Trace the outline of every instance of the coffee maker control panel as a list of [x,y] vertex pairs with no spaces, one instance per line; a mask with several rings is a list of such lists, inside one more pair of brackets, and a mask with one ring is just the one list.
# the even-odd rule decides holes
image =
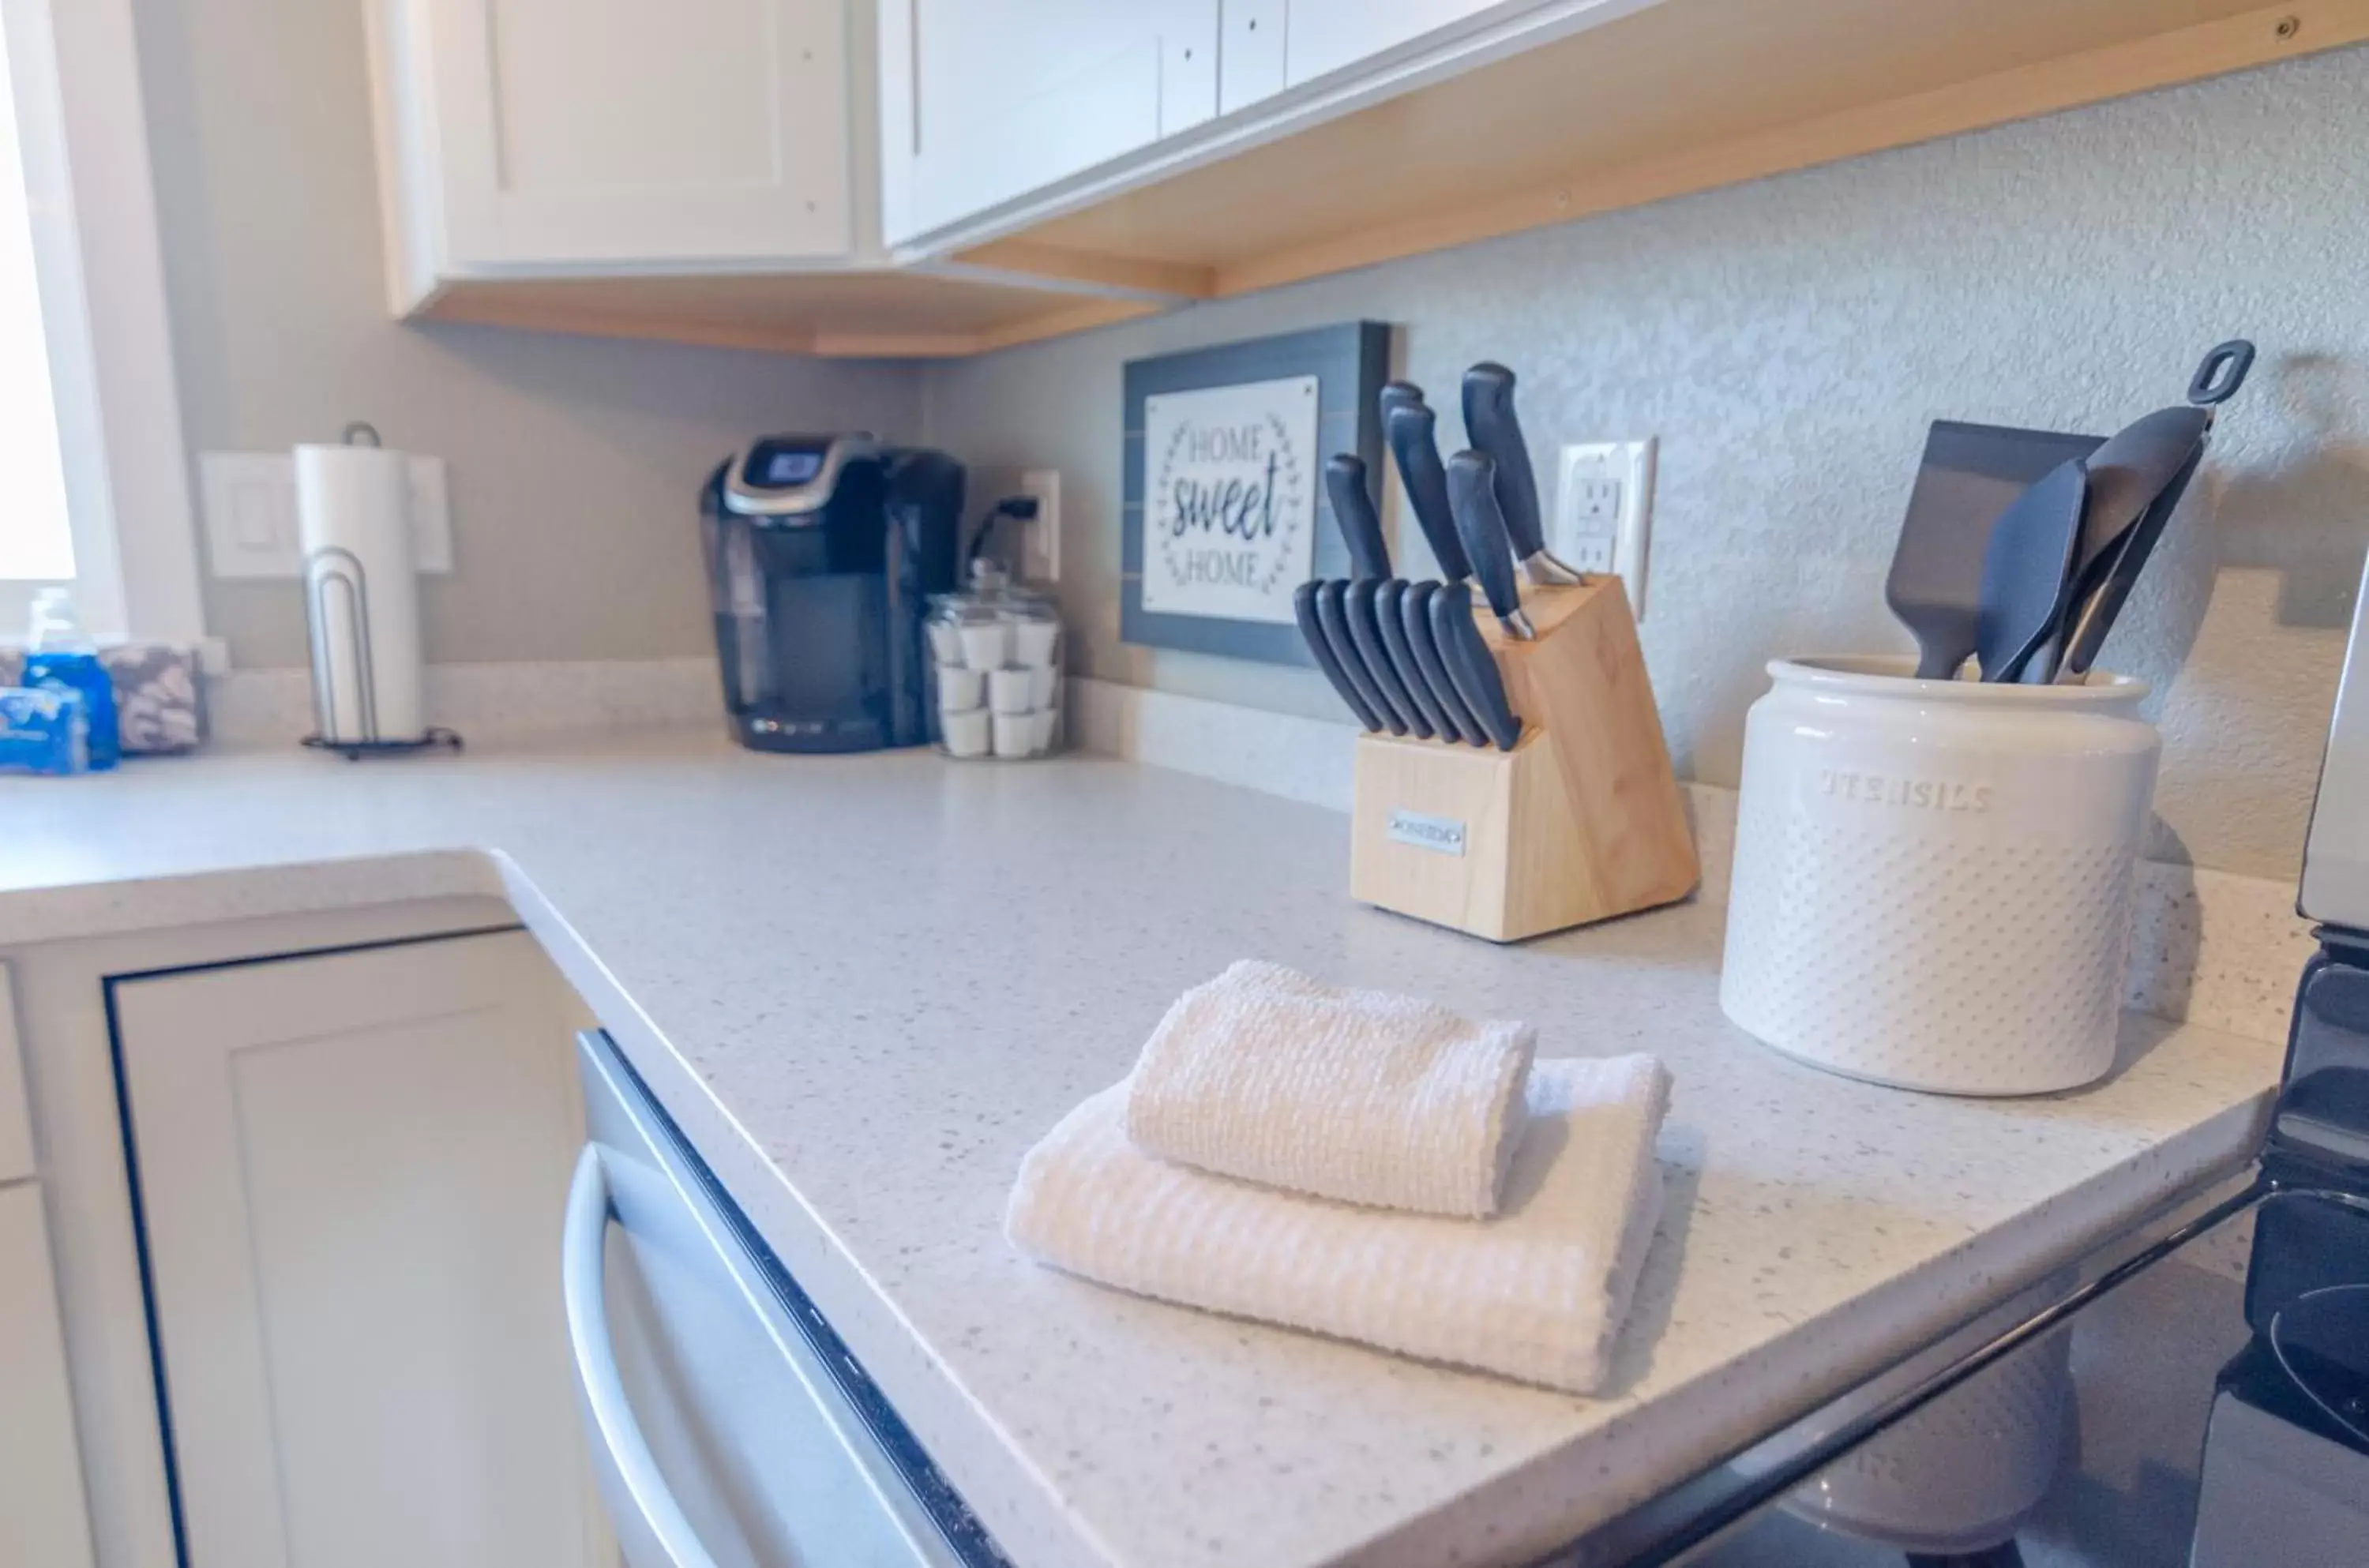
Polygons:
[[873,436],[861,432],[844,435],[776,435],[757,441],[729,467],[723,499],[727,509],[740,515],[787,520],[819,514],[835,494],[842,470],[852,463],[877,459],[880,451]]

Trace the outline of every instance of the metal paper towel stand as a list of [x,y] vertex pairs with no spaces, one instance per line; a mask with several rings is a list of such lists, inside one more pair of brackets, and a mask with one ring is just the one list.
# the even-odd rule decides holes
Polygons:
[[[349,550],[333,546],[309,552],[304,562],[311,672],[316,732],[301,738],[304,747],[338,752],[349,760],[443,748],[458,751],[464,746],[460,734],[448,728],[429,727],[415,737],[383,738],[378,732],[374,673],[372,668],[367,574],[360,560]],[[350,656],[360,675],[356,682],[360,711],[360,739],[332,739],[327,733],[333,729],[333,679],[327,644],[334,623],[328,614],[334,599],[343,601],[353,644]],[[377,430],[365,421],[346,425],[340,439],[346,444],[382,445]]]

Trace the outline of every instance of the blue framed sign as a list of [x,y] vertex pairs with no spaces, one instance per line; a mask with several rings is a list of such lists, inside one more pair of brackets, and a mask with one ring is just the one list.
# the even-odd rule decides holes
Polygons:
[[1360,455],[1378,491],[1382,470],[1381,434],[1375,405],[1388,368],[1389,326],[1358,322],[1129,361],[1124,368],[1125,430],[1121,631],[1125,642],[1283,663],[1310,663],[1293,615],[1292,593],[1308,578],[1346,576],[1346,552],[1322,483],[1325,458],[1345,451]]

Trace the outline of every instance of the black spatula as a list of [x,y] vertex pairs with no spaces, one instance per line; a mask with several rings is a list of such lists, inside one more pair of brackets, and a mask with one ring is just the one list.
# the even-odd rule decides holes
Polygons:
[[2080,537],[2088,475],[2082,459],[2067,460],[2025,490],[2000,516],[1991,531],[1983,566],[1976,649],[1984,681],[2018,682],[2037,654],[2057,634],[2070,571]]
[[1976,651],[1986,549],[1995,522],[2024,490],[2068,459],[2086,457],[2100,444],[2098,437],[1944,421],[1932,423],[1886,584],[1886,602],[1920,645],[1918,678],[1949,679]]

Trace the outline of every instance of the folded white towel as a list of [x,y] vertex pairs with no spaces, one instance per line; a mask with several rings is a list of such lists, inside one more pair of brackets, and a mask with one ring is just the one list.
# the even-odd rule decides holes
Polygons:
[[1472,1023],[1427,1001],[1375,991],[1334,990],[1281,965],[1244,960],[1177,999],[1149,1039],[1132,1078],[1125,1116],[1127,1135],[1145,1151],[1218,1173],[1350,1202],[1451,1215],[1494,1214],[1508,1159],[1520,1133],[1521,1091],[1534,1051],[1534,1031],[1515,1023]]
[[1584,1394],[1599,1387],[1658,1219],[1662,1184],[1652,1149],[1668,1096],[1668,1075],[1650,1056],[1617,1059],[1540,1061],[1528,1078],[1527,1128],[1515,1157],[1503,1215],[1482,1222],[1357,1207],[1232,1180],[1159,1160],[1133,1146],[1122,1126],[1127,1082],[1095,1095],[1071,1113],[1025,1157],[1006,1215],[1006,1235],[1022,1253],[1073,1274],[1147,1296],[1337,1335],[1419,1357],[1493,1371]]

